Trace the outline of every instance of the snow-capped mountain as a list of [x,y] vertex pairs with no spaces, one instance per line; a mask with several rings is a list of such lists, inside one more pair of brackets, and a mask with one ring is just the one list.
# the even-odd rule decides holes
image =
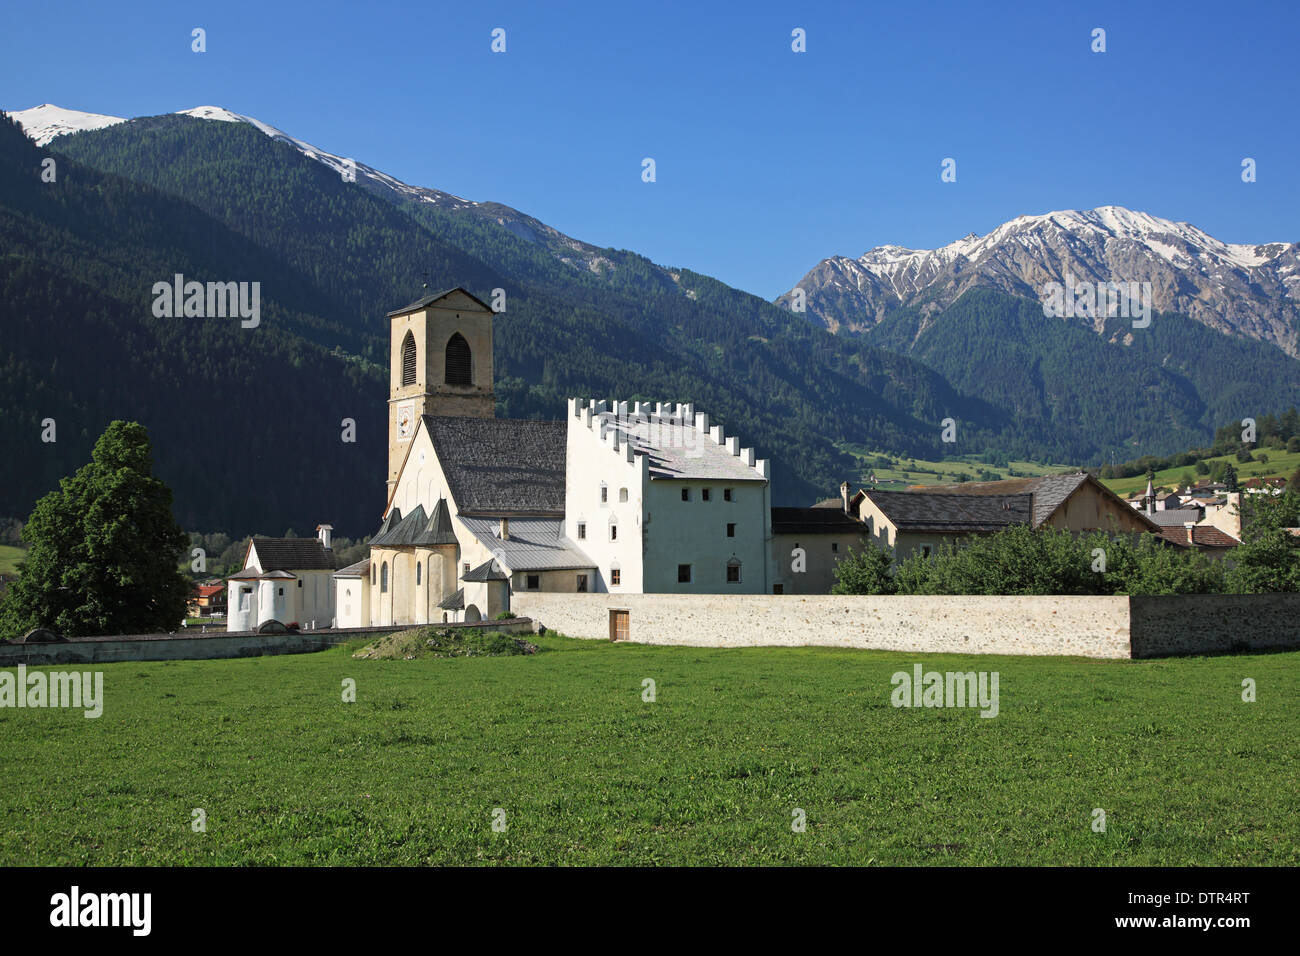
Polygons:
[[42,104],[33,108],[9,114],[22,126],[24,132],[40,146],[45,145],[58,136],[88,130],[97,129],[125,122],[125,118],[65,109],[51,104]]
[[[1191,225],[1115,206],[1094,209],[1019,216],[984,236],[971,235],[934,250],[916,250],[894,245],[876,247],[856,259],[840,256],[824,259],[795,286],[805,291],[807,313],[832,329],[869,330],[894,308],[916,304],[931,312],[941,311],[971,287],[989,288],[1041,300],[1047,283],[1065,283],[1067,274],[1076,282],[1150,282],[1153,309],[1181,313],[1226,333],[1244,335],[1276,345],[1295,357],[1300,318],[1300,247],[1296,243],[1228,244]],[[776,300],[788,308],[794,300],[794,289]],[[1100,332],[1103,319],[1081,318]]]
[[[218,106],[201,106],[176,113],[204,120],[244,123],[252,126],[271,138],[294,147],[306,156],[344,174],[354,175],[358,184],[391,201],[429,204],[445,210],[468,211],[492,220],[521,239],[544,246],[560,261],[576,269],[600,273],[615,266],[599,248],[575,239],[534,218],[510,207],[497,203],[472,201],[432,188],[411,185],[352,158],[342,157],[291,136],[278,128],[254,118]],[[48,103],[34,108],[10,113],[29,137],[43,147],[58,136],[129,122],[124,118],[65,109]]]

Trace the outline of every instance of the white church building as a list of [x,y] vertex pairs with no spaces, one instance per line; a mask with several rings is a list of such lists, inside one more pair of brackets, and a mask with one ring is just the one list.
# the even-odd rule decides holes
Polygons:
[[[491,308],[460,287],[391,312],[387,500],[367,560],[328,574],[332,587],[327,602],[318,597],[320,567],[330,554],[288,554],[283,539],[255,539],[244,571],[230,579],[231,629],[252,629],[268,620],[332,622],[340,628],[487,620],[510,610],[511,595],[520,591],[636,593],[827,593],[830,575],[789,574],[791,545],[841,553],[839,542],[860,539],[854,522],[826,521],[826,509],[780,509],[784,526],[774,535],[769,463],[691,405],[570,399],[562,422],[495,418]],[[328,553],[327,530],[315,544]]]

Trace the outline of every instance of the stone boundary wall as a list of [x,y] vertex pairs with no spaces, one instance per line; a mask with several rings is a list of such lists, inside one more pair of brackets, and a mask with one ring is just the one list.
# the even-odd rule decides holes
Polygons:
[[1082,597],[1078,596],[924,596],[559,594],[530,592],[513,595],[512,607],[546,628],[574,637],[609,639],[611,609],[628,610],[631,642],[716,647],[773,646],[819,646],[921,652],[1023,655],[1066,655],[1099,658],[1132,658],[1300,648],[1300,594]]
[[1126,597],[1028,596],[947,596],[943,597],[806,595],[568,594],[518,592],[512,596],[512,608],[550,630],[576,637],[609,639],[611,609],[628,609],[631,642],[719,647],[808,645],[896,651],[1023,655],[1071,655],[1107,658],[1129,658],[1129,605]]
[[1136,596],[1130,598],[1132,658],[1194,654],[1300,649],[1300,593],[1280,594]]
[[532,633],[536,627],[527,617],[508,620],[455,624],[404,625],[350,629],[322,629],[299,632],[259,634],[254,632],[209,632],[202,634],[167,634],[70,638],[63,642],[18,644],[0,642],[0,667],[26,665],[107,663],[129,661],[190,660],[220,659],[315,652],[360,637],[376,636],[422,626],[495,631],[511,634]]

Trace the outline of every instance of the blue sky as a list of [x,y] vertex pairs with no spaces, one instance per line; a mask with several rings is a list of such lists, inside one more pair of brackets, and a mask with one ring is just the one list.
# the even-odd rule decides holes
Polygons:
[[[689,267],[770,299],[788,288],[822,258],[891,243],[929,249],[1022,214],[1117,204],[1192,223],[1229,242],[1300,241],[1300,128],[1295,121],[1300,72],[1295,51],[1300,12],[1296,4],[1150,3],[535,3],[246,3],[96,3],[14,6],[0,35],[0,107],[17,111],[42,103],[130,117],[212,104],[251,115],[337,154],[354,157],[409,182],[513,206],[587,242],[637,251],[664,265]],[[957,160],[957,182],[941,183],[940,164],[946,156]],[[207,30],[207,53],[190,52],[190,30]],[[1258,182],[1241,182],[1242,158],[1257,160]],[[807,53],[791,52],[791,29],[806,29]],[[642,158],[656,159],[657,183],[641,182]],[[491,32],[506,29],[506,53],[490,52]],[[1095,27],[1106,29],[1107,52],[1089,50]]]

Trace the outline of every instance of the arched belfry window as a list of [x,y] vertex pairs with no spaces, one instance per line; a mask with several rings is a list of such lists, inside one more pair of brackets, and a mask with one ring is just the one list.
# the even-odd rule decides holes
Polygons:
[[417,357],[415,341],[412,333],[408,331],[403,341],[402,348],[402,369],[401,386],[408,386],[416,383],[416,375]]
[[463,336],[457,331],[449,340],[446,348],[445,377],[446,384],[463,385],[472,385],[472,355],[469,345]]

